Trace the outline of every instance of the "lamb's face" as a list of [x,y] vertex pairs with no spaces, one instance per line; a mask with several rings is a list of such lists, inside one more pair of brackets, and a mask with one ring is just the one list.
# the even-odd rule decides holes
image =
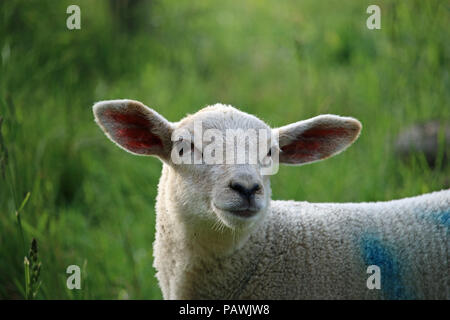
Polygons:
[[361,124],[356,119],[331,115],[323,115],[275,129],[270,129],[264,122],[253,116],[242,112],[232,107],[219,104],[205,108],[175,124],[170,122],[153,110],[136,101],[130,100],[112,100],[96,103],[93,108],[96,121],[110,139],[123,149],[134,154],[157,156],[169,166],[169,189],[172,205],[178,207],[186,220],[192,223],[201,221],[219,223],[233,229],[245,229],[263,218],[268,209],[271,192],[269,177],[277,171],[279,163],[298,165],[322,160],[343,151],[357,138],[361,129]]
[[272,130],[262,121],[255,117],[228,106],[216,105],[201,110],[177,123],[172,133],[172,149],[169,163],[174,171],[182,177],[183,191],[191,201],[185,201],[183,211],[202,216],[213,221],[219,221],[228,227],[240,229],[247,227],[263,217],[270,202],[270,174],[274,173],[277,162],[278,148],[278,141],[272,134]]

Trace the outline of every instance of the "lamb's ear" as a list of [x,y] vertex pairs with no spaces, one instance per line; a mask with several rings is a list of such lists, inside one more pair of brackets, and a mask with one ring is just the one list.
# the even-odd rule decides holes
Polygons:
[[274,129],[278,132],[280,149],[279,162],[287,164],[296,165],[318,161],[337,154],[344,150],[354,142],[358,137],[362,127],[360,122],[354,118],[331,115],[322,115],[306,120],[297,122],[280,128]]
[[131,100],[110,100],[96,103],[93,107],[94,116],[97,123],[105,133],[108,138],[125,150],[136,155],[152,155],[160,157],[163,160],[168,160],[170,156],[171,142],[172,124],[156,112],[139,102]]

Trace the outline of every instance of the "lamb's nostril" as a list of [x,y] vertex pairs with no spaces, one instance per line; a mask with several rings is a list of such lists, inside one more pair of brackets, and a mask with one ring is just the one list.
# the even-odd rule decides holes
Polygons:
[[232,181],[230,184],[230,188],[243,196],[247,198],[249,198],[255,194],[255,193],[261,189],[261,185],[256,183],[254,184],[249,188],[238,182],[236,182]]
[[259,191],[260,189],[261,191],[261,186],[262,185],[258,184],[255,183],[252,188],[251,191],[253,193],[255,193]]

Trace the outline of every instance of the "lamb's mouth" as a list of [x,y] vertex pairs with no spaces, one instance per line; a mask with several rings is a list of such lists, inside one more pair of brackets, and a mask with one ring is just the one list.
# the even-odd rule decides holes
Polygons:
[[213,204],[213,205],[215,209],[225,213],[229,214],[242,218],[249,218],[255,216],[260,210],[256,208],[251,207],[234,210],[224,209],[222,209]]
[[253,216],[257,214],[258,212],[258,210],[252,210],[246,209],[248,210],[244,210],[230,211],[228,210],[227,212],[234,215],[245,218],[248,218]]

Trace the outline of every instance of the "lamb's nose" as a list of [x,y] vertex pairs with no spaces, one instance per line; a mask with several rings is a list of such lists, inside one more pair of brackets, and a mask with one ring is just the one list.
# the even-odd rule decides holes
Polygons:
[[251,184],[249,188],[243,184],[239,182],[233,181],[231,181],[230,186],[231,189],[236,191],[237,192],[242,196],[249,200],[253,197],[255,193],[261,189],[261,185],[257,183]]

